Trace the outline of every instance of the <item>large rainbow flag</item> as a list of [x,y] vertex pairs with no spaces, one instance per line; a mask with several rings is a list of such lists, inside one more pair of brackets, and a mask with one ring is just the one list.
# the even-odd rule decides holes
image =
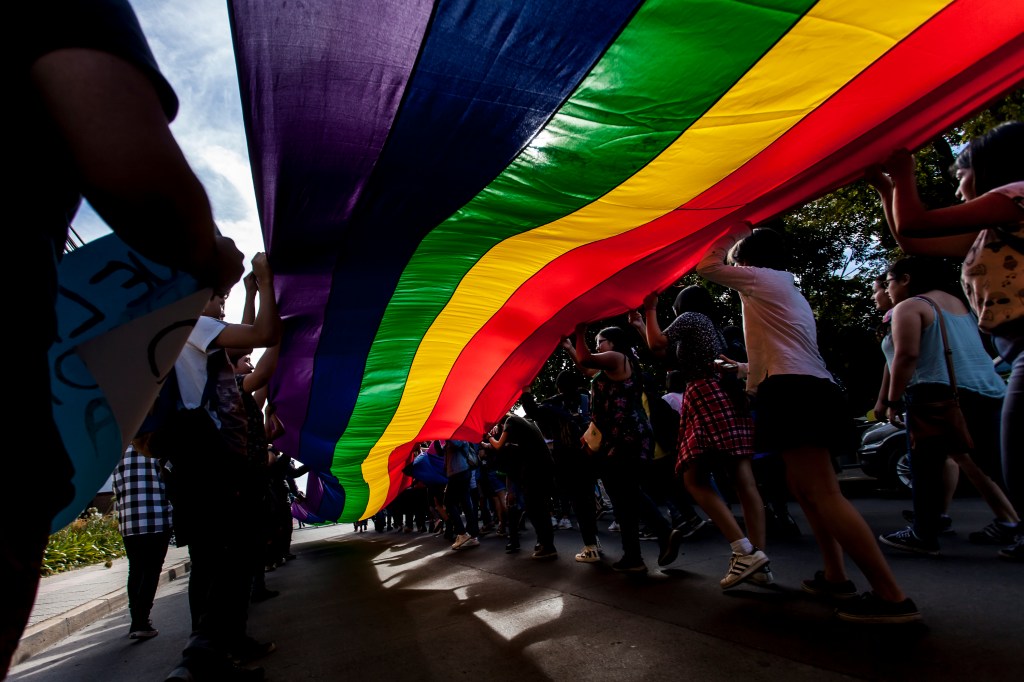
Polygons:
[[415,442],[433,438],[475,439],[510,407],[574,323],[619,314],[691,269],[708,244],[742,220],[756,223],[856,178],[897,146],[917,146],[1023,80],[1024,3],[1001,0],[768,0],[756,3],[712,0],[307,0],[303,2],[230,1],[229,6],[253,171],[266,244],[275,269],[286,333],[271,395],[289,433],[277,444],[315,470],[302,513],[308,518],[352,520],[374,514],[408,483],[401,471]]

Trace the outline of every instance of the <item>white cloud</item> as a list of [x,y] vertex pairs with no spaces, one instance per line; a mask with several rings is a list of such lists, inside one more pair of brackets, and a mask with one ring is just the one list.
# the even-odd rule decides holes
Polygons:
[[[249,164],[235,64],[226,5],[223,0],[192,0],[180,3],[163,0],[135,0],[132,4],[163,74],[172,85],[180,101],[179,112],[171,128],[186,157],[207,190],[215,217],[222,232],[234,240],[249,262],[255,253],[264,249]],[[84,205],[74,221],[74,228],[88,242],[110,231],[88,206]],[[239,283],[227,301],[228,321],[240,320],[245,289]]]

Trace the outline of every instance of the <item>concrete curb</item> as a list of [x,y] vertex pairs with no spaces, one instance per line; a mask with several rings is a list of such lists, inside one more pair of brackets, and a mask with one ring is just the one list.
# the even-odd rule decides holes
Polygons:
[[[122,587],[103,596],[92,600],[65,613],[51,618],[26,628],[13,657],[11,666],[17,665],[102,618],[127,606],[128,600],[126,587]],[[191,564],[190,560],[183,560],[165,569],[160,578],[159,585],[163,585],[183,576],[190,571]]]

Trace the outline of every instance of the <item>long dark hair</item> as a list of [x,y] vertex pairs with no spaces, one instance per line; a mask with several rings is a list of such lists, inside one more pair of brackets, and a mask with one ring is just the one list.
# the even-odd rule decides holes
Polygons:
[[1024,123],[1013,121],[1000,124],[985,134],[972,139],[966,149],[958,157],[955,165],[960,168],[972,168],[974,172],[974,191],[977,196],[1013,182],[1024,181]]
[[778,232],[769,228],[758,228],[753,230],[752,234],[744,238],[733,247],[732,257],[735,262],[755,267],[760,267],[783,271],[787,268],[788,252],[783,236]]
[[636,352],[636,339],[634,334],[629,331],[616,326],[610,326],[599,331],[597,335],[611,342],[614,350],[624,355],[631,364],[639,358]]
[[895,279],[899,279],[906,275],[910,277],[908,288],[908,293],[912,296],[916,296],[932,290],[940,290],[953,294],[948,271],[941,259],[916,256],[908,256],[895,261],[888,267],[887,274]]
[[708,290],[698,285],[692,285],[684,288],[679,292],[673,303],[673,310],[677,316],[687,312],[697,312],[705,315],[717,325],[718,320],[714,302]]

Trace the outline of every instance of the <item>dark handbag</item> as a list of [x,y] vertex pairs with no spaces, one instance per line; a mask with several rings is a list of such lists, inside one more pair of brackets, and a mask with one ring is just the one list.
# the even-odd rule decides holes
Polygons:
[[907,425],[912,449],[922,448],[935,453],[957,454],[969,452],[974,449],[974,443],[959,403],[959,397],[952,357],[952,352],[948,344],[946,329],[941,310],[931,299],[918,295],[933,307],[939,325],[950,382],[951,396],[942,400],[927,402],[910,402],[907,411]]
[[446,462],[453,456],[461,457],[466,464],[466,471],[470,471],[479,468],[481,462],[478,453],[480,445],[479,443],[451,439],[446,442],[446,449],[452,452],[446,455]]

